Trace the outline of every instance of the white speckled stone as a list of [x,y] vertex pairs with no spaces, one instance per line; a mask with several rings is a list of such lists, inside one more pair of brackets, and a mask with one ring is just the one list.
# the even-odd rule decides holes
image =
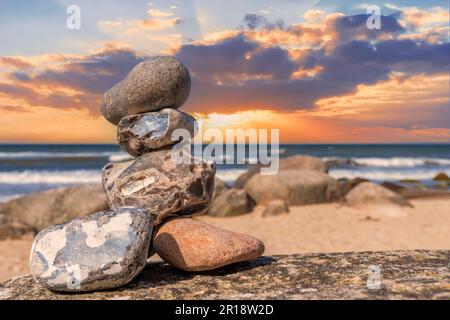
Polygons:
[[172,145],[178,142],[172,140],[172,133],[177,129],[185,129],[193,138],[195,126],[195,119],[188,114],[174,109],[167,108],[162,110],[124,117],[120,122],[117,129],[117,140],[121,147],[131,155],[137,157],[143,154],[163,147]]
[[30,271],[39,282],[50,290],[70,292],[82,292],[107,289],[123,286],[128,283],[141,272],[145,266],[152,232],[152,219],[144,209],[132,207],[123,207],[100,212],[84,217],[75,219],[67,223],[49,227],[41,231],[36,237],[33,244],[30,257]]
[[102,169],[102,179],[106,195],[111,207],[130,206],[144,207],[155,219],[155,225],[160,223],[170,214],[190,215],[204,212],[210,204],[214,188],[214,177],[216,168],[213,161],[193,157],[188,153],[182,153],[189,159],[189,163],[178,164],[171,158],[173,150],[161,149],[143,155],[131,162],[109,163]]

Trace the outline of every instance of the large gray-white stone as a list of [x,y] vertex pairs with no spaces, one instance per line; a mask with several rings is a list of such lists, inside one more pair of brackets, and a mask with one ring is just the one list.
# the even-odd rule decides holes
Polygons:
[[131,207],[123,207],[99,212],[89,216],[75,219],[67,223],[46,228],[37,235],[33,244],[30,257],[30,271],[41,284],[51,290],[69,292],[81,292],[115,288],[129,283],[145,267],[152,231],[152,219],[143,209]]
[[120,121],[117,130],[117,139],[120,146],[132,156],[137,157],[153,150],[172,145],[181,140],[172,140],[172,134],[175,129],[185,129],[192,139],[194,135],[195,123],[195,119],[190,115],[171,108],[166,108],[156,112],[151,112],[135,115],[127,116]]
[[346,195],[344,199],[346,204],[350,206],[363,206],[377,204],[387,204],[403,206],[412,206],[403,196],[384,187],[374,183],[370,182],[362,182],[355,187]]
[[146,208],[154,217],[157,225],[170,214],[190,215],[203,213],[211,202],[214,186],[215,165],[213,161],[196,158],[187,153],[180,151],[186,158],[186,162],[176,163],[172,157],[174,150],[163,149],[142,155],[135,160],[123,163],[109,163],[102,169],[102,179],[109,203],[111,207],[126,206],[136,206]]
[[156,111],[166,108],[178,108],[187,100],[190,90],[191,82],[189,72],[185,66],[179,61],[173,57],[165,56],[154,57],[140,63],[132,69],[125,79],[117,84],[105,93],[102,99],[101,112],[108,121],[116,125],[126,116],[152,111]]
[[[327,173],[328,169],[328,165],[323,161],[319,158],[310,156],[295,155],[288,157],[279,159],[279,171],[292,170],[309,170],[323,172]],[[239,176],[236,180],[233,185],[234,188],[240,189],[244,188],[245,184],[255,175],[261,172],[262,165],[257,165],[252,167],[247,171]]]
[[256,174],[245,184],[244,189],[257,204],[265,205],[273,200],[280,199],[285,201],[288,206],[323,203],[337,201],[340,196],[339,184],[335,179],[323,172],[312,170],[280,170],[277,174],[271,175],[266,175]]

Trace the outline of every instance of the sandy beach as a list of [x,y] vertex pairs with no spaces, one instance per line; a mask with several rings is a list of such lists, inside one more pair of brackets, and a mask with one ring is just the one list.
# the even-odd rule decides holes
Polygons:
[[[266,246],[265,255],[322,252],[377,251],[411,249],[450,249],[450,238],[448,232],[450,228],[450,198],[432,198],[416,199],[411,201],[413,208],[376,207],[361,209],[352,208],[336,203],[310,205],[290,207],[290,213],[285,215],[270,217],[261,217],[263,207],[259,206],[251,213],[233,217],[220,218],[207,216],[197,217],[202,221],[234,231],[250,234],[263,240]],[[33,237],[28,236],[21,239],[0,241],[0,282],[28,272],[28,257]]]
[[33,238],[30,234],[21,239],[7,240],[0,241],[0,255],[1,259],[0,264],[0,282],[4,281],[16,276],[28,273],[28,266],[29,256],[32,244]]
[[398,209],[390,208],[355,209],[335,203],[290,207],[290,213],[285,215],[265,218],[261,217],[262,207],[258,207],[250,214],[236,217],[224,218],[201,217],[200,219],[211,224],[239,232],[250,234],[263,240],[266,246],[265,255],[319,252],[375,251],[384,250],[419,249],[450,249],[450,237],[448,233],[450,226],[450,198],[412,200],[413,208]]

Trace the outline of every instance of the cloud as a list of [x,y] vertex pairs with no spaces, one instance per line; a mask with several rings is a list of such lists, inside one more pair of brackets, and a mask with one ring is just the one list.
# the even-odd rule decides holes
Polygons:
[[183,36],[180,29],[182,25],[189,29],[189,21],[187,26],[184,26],[184,22],[183,18],[176,16],[173,10],[177,9],[171,6],[170,11],[165,11],[152,8],[147,11],[148,17],[141,19],[127,19],[105,20],[99,20],[97,23],[99,30],[114,39],[125,42],[137,50],[142,50],[152,54],[157,54],[168,53],[173,48],[178,47],[182,44]]
[[303,16],[306,22],[309,23],[321,23],[325,21],[326,15],[325,11],[313,9],[308,9]]
[[383,28],[372,33],[366,26],[367,15],[344,16],[336,15],[328,17],[325,29],[321,30],[322,34],[330,38],[321,45],[304,50],[298,55],[292,54],[292,47],[297,47],[295,42],[289,43],[290,47],[280,46],[253,36],[257,29],[264,30],[272,34],[275,29],[287,35],[297,36],[306,26],[274,26],[259,16],[252,14],[246,16],[248,30],[244,29],[238,32],[228,34],[223,38],[217,37],[215,41],[195,43],[181,46],[176,55],[191,71],[193,80],[192,93],[187,106],[192,110],[206,111],[211,108],[211,100],[219,109],[231,112],[256,108],[263,108],[285,110],[312,109],[319,99],[347,94],[355,91],[358,85],[364,84],[369,85],[388,79],[393,72],[404,72],[410,75],[422,73],[435,73],[447,69],[450,65],[448,55],[450,43],[433,43],[398,38],[405,30],[398,22],[395,16],[381,16]]
[[181,22],[182,24],[182,19],[180,18],[174,18],[172,19],[153,19],[139,20],[139,26],[145,29],[152,30],[157,30],[162,29],[180,24]]
[[[187,64],[188,67],[196,77],[204,81],[221,82],[238,82],[242,79],[250,80],[263,76],[268,76],[272,79],[288,79],[297,66],[289,57],[288,52],[278,47],[273,47],[263,48],[257,43],[247,39],[244,35],[240,34],[233,38],[227,39],[213,45],[185,45],[181,47],[177,54],[178,58]],[[201,57],[207,58],[202,62]]]
[[358,85],[354,92],[348,94],[318,100],[314,109],[303,113],[319,117],[330,117],[336,119],[344,119],[366,126],[376,123],[382,123],[386,126],[391,126],[416,129],[437,126],[443,128],[447,126],[450,118],[450,99],[448,93],[448,84],[450,80],[450,76],[445,73],[428,75],[422,74],[409,76],[405,73],[393,73],[388,79],[372,85]]
[[175,17],[173,11],[177,8],[172,6],[169,11],[160,10],[155,8],[152,8],[147,11],[148,18],[144,19],[128,19],[106,20],[101,20],[97,23],[100,29],[105,32],[110,33],[130,35],[150,31],[159,31],[181,24],[183,20],[181,17]]
[[244,20],[243,18],[244,24],[239,28],[246,29],[254,30],[259,29],[282,29],[286,26],[284,26],[284,22],[280,19],[274,22],[269,22],[266,17],[254,13],[250,13],[245,15]]
[[61,62],[43,70],[25,70],[9,73],[7,77],[9,81],[0,83],[0,95],[4,98],[24,101],[31,106],[41,106],[65,109],[83,109],[95,114],[98,113],[99,100],[101,95],[115,84],[123,79],[134,66],[144,60],[146,56],[138,55],[133,49],[107,46],[99,52],[75,58],[61,59]]
[[408,32],[402,35],[402,38],[427,41],[431,43],[448,42],[448,37],[450,30],[449,22],[450,18],[450,14],[448,8],[440,7],[434,7],[427,10],[420,9],[416,7],[397,7],[390,5],[387,6],[398,11],[399,22]]
[[139,56],[134,50],[125,48],[113,49],[105,50],[99,53],[88,55],[82,58],[69,61],[61,66],[57,69],[48,69],[37,74],[33,77],[33,81],[38,84],[43,84],[56,85],[70,88],[84,92],[89,92],[99,94],[107,90],[116,83],[122,80],[131,69],[137,64],[146,58],[143,56]]
[[393,38],[406,31],[400,24],[395,16],[391,15],[389,16],[381,15],[380,18],[381,29],[371,29],[367,28],[367,22],[371,15],[369,14],[357,14],[359,15],[347,16],[341,16],[328,22],[330,24],[328,28],[336,31],[339,35],[339,41],[345,41],[345,39],[354,39],[363,40],[380,39]]
[[33,67],[33,64],[32,64],[24,59],[17,57],[0,57],[0,66],[6,66],[13,67],[21,69],[29,69]]
[[12,72],[8,74],[8,77],[11,79],[20,81],[24,82],[28,82],[32,79],[30,75],[28,73],[21,71],[17,71],[19,72]]
[[422,8],[412,7],[401,7],[390,4],[385,5],[391,9],[398,10],[399,15],[399,23],[403,25],[406,28],[413,30],[422,29],[433,26],[440,25],[448,25],[450,14],[448,8],[440,7],[439,6],[430,8],[427,11]]
[[[247,14],[239,28],[210,35],[204,40],[178,46],[173,53],[190,68],[192,79],[192,92],[185,106],[187,111],[208,114],[218,112],[223,114],[238,113],[243,117],[252,116],[247,110],[268,110],[276,114],[291,115],[297,120],[303,115],[313,123],[319,117],[322,124],[326,118],[334,118],[348,126],[351,121],[355,122],[352,128],[370,136],[370,131],[364,131],[364,127],[376,127],[373,132],[391,126],[398,136],[411,137],[411,132],[425,138],[426,134],[443,137],[443,121],[439,114],[448,115],[448,101],[436,101],[438,87],[421,86],[431,93],[419,99],[411,88],[432,80],[450,67],[448,56],[450,46],[448,42],[435,42],[421,37],[409,38],[409,29],[401,23],[401,15],[382,16],[382,30],[368,30],[365,25],[368,15],[348,16],[311,11],[305,14],[305,23],[287,25],[280,20],[271,21],[256,14]],[[96,115],[101,94],[123,78],[138,63],[147,57],[128,47],[108,46],[98,52],[77,56],[54,56],[37,67],[35,62],[15,66],[0,79],[0,107],[14,111],[14,106],[48,107],[63,110],[84,110]],[[148,32],[153,26],[134,25],[131,29],[124,19],[109,23],[132,36],[144,34],[150,45],[160,40],[182,43],[179,35]],[[395,103],[403,93],[390,94],[393,87],[403,88],[410,99],[400,105]],[[371,98],[392,104],[393,110],[381,108],[382,103],[369,103]],[[141,21],[159,19],[160,13],[153,12],[153,16]],[[160,18],[167,22],[177,17],[167,15]],[[293,133],[298,126],[291,123]],[[342,130],[343,124],[332,129]],[[421,126],[412,128],[411,123]],[[406,108],[409,103],[415,107]],[[352,103],[360,102],[356,107]]]
[[174,13],[170,11],[164,11],[153,8],[152,8],[147,11],[147,12],[149,16],[154,17],[170,17],[174,15]]
[[0,106],[0,110],[3,112],[7,112],[22,113],[31,113],[31,110],[22,106],[12,105],[2,105],[4,106]]
[[[62,109],[70,110],[74,109],[83,110],[87,110],[94,114],[99,113],[97,111],[100,101],[98,95],[89,93],[83,93],[69,94],[60,90],[51,90],[51,92],[44,91],[37,88],[32,88],[16,84],[0,83],[0,97],[9,99],[15,101],[23,101],[27,106],[36,107],[42,107]],[[11,111],[11,107],[8,105],[0,105],[0,108],[5,108]]]

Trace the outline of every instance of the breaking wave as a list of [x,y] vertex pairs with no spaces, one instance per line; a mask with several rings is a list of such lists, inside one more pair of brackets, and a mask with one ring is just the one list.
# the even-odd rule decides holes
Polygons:
[[372,180],[382,181],[383,180],[400,180],[405,179],[424,180],[428,180],[432,179],[439,173],[444,173],[450,176],[450,170],[437,170],[439,169],[431,170],[410,170],[406,171],[370,170],[357,170],[335,169],[331,169],[329,173],[332,177],[339,179],[340,178],[345,178],[352,179],[357,177]]
[[101,182],[101,173],[97,170],[69,170],[65,171],[41,170],[27,170],[21,171],[0,172],[0,184],[14,184],[16,185],[21,184],[71,184],[94,183]]
[[[442,165],[440,166],[450,165],[450,159],[438,158],[428,158],[424,157],[420,158],[404,157],[380,158],[372,157],[370,158],[351,158],[347,160],[349,160],[357,165],[363,166],[386,167],[413,167],[431,165]],[[334,160],[343,162],[348,159],[343,158],[331,157],[326,158],[322,158],[325,160]]]

